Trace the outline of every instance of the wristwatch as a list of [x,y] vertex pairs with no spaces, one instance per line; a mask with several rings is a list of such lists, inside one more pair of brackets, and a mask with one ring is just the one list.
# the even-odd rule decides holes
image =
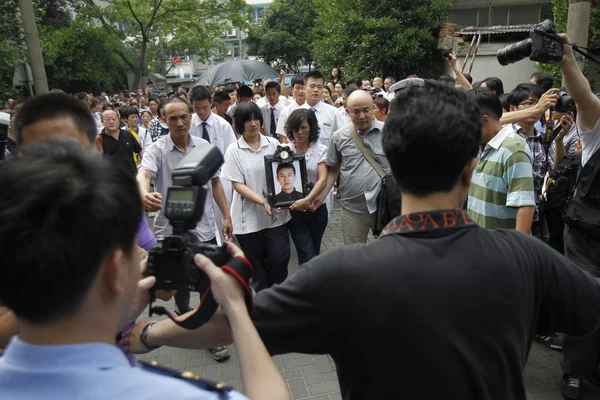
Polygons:
[[149,345],[147,342],[147,336],[150,330],[155,324],[157,322],[150,322],[143,328],[139,336],[141,342],[144,346],[150,350],[153,350],[158,348],[161,347],[160,345],[154,346]]

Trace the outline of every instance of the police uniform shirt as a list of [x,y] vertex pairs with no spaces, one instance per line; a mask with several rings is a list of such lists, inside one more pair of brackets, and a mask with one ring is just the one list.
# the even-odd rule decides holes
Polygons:
[[599,325],[600,287],[596,281],[538,239],[510,230],[486,230],[474,224],[463,210],[448,210],[439,212],[409,214],[395,218],[375,242],[334,249],[312,259],[283,283],[257,293],[251,318],[271,355],[293,352],[313,354],[330,354],[336,364],[342,396],[345,400],[399,398],[481,400],[525,399],[523,369],[535,333],[565,332],[579,337],[591,332]]
[[273,137],[277,138],[277,132],[271,132],[271,120],[272,108],[273,110],[273,114],[275,118],[274,126],[277,127],[281,114],[285,107],[281,102],[280,102],[273,106],[268,102],[259,107],[263,118],[263,123],[264,133],[266,136]]
[[335,122],[336,115],[337,109],[334,107],[322,101],[318,101],[315,105],[311,107],[308,103],[304,103],[300,108],[310,109],[314,112],[318,122],[320,130],[318,142],[328,147],[329,147],[329,143],[333,133],[332,129]]
[[61,345],[31,345],[14,336],[0,361],[0,399],[39,400],[56,400],[83,399],[87,400],[130,399],[158,400],[173,399],[216,400],[241,400],[247,398],[238,392],[228,391],[207,390],[195,379],[179,379],[146,369],[131,367],[123,352],[115,346],[102,343],[92,343]]

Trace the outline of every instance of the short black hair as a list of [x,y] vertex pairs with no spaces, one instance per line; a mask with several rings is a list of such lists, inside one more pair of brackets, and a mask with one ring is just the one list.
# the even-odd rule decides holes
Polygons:
[[237,133],[243,135],[244,133],[244,123],[254,118],[260,120],[260,125],[262,128],[263,122],[262,112],[259,107],[253,102],[244,102],[238,104],[235,110],[234,117],[235,127]]
[[498,97],[492,92],[484,88],[483,89],[475,89],[467,92],[469,96],[478,106],[482,115],[487,115],[492,118],[499,121],[503,113],[502,105]]
[[508,111],[509,109],[508,99],[509,93],[504,93],[503,95],[499,96],[499,99],[502,109]]
[[[473,100],[469,98],[464,90],[452,88],[435,81],[425,81],[424,86],[411,86],[404,90],[397,92],[383,128],[382,139],[384,150],[395,178],[403,192],[421,197],[437,192],[449,192],[457,183],[463,168],[476,156],[481,140],[481,119],[479,109]],[[433,116],[426,119],[422,116]]]
[[214,93],[213,99],[214,103],[220,104],[221,103],[224,101],[231,100],[229,93],[223,90],[224,91],[218,91]]
[[253,91],[250,87],[246,85],[241,85],[243,86],[240,86],[237,92],[238,96],[238,98],[251,98],[254,96],[254,92]]
[[455,78],[454,78],[449,75],[443,74],[445,75],[441,75],[438,79],[439,82],[446,84],[449,86],[454,87],[455,85]]
[[19,144],[23,143],[22,131],[25,126],[44,120],[49,120],[67,116],[72,118],[79,130],[86,133],[91,143],[95,142],[97,135],[97,129],[95,120],[88,106],[74,97],[61,92],[55,92],[37,96],[30,100],[24,103],[17,113],[14,118],[14,128],[16,140]]
[[471,84],[473,83],[473,79],[471,75],[468,73],[463,73],[463,75],[467,81]]
[[148,105],[153,101],[157,103],[157,105],[160,105],[160,101],[159,99],[154,97],[150,97],[148,100]]
[[302,74],[297,74],[292,78],[291,85],[292,89],[295,85],[300,85],[304,86],[304,78]]
[[309,124],[310,134],[308,139],[309,143],[316,142],[318,141],[320,130],[318,121],[314,112],[309,109],[296,109],[291,113],[286,122],[285,127],[285,132],[289,141],[291,142],[295,142],[294,132],[300,129],[301,124],[305,121]]
[[553,78],[551,74],[547,72],[536,72],[532,74],[531,79],[535,78],[536,80],[536,84],[542,87],[543,92],[546,92],[552,88],[554,82]]
[[309,78],[317,79],[322,80],[325,84],[325,78],[321,71],[315,69],[308,72],[304,75],[304,83],[305,85]]
[[276,170],[276,174],[278,174],[282,169],[291,168],[294,172],[294,174],[296,174],[296,170],[294,164],[292,163],[279,163]]
[[203,86],[194,86],[190,94],[190,101],[198,101],[205,100],[212,101],[212,95],[211,90],[209,87]]
[[125,170],[81,147],[72,139],[53,138],[22,147],[22,155],[4,163],[0,181],[0,248],[3,266],[0,270],[0,290],[3,300],[18,317],[30,322],[41,324],[71,314],[77,310],[97,276],[101,264],[114,249],[122,249],[127,256],[132,256],[138,227],[143,210],[135,177]]
[[386,112],[386,114],[389,110],[390,103],[389,100],[385,99],[384,97],[378,96],[373,100],[375,105],[376,106],[381,110],[385,110]]
[[347,94],[345,95],[349,96],[355,91],[359,89],[348,87],[343,89],[342,94]]
[[128,107],[123,107],[120,111],[121,118],[127,119],[130,115],[135,115],[139,117],[139,112],[137,108],[138,107],[130,106],[126,106]]
[[274,81],[270,81],[266,84],[265,89],[265,94],[268,89],[276,89],[279,94],[281,89],[279,83]]
[[504,93],[503,84],[501,80],[499,78],[495,77],[491,77],[483,80],[482,83],[485,83],[488,88],[493,91],[494,91],[497,96],[499,96],[503,94]]
[[361,88],[363,79],[361,77],[355,76],[356,77],[352,77],[349,81],[346,82],[347,86],[349,86],[352,84],[356,84],[358,88]]
[[88,99],[88,94],[84,92],[78,92],[75,97],[79,100],[82,101],[84,101]]
[[[186,105],[190,114],[194,112],[192,104],[184,99],[178,96],[174,96],[169,98],[162,104],[161,110],[162,110],[166,109],[166,106],[170,104],[178,103],[182,103]],[[162,116],[166,118],[166,114]]]
[[530,83],[521,83],[514,88],[509,94],[507,101],[509,106],[513,106],[518,107],[520,103],[529,99],[532,98],[539,100],[543,94],[543,90],[539,85]]

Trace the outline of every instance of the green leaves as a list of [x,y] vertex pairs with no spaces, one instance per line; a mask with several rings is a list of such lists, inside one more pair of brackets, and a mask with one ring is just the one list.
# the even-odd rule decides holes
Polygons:
[[261,22],[250,27],[247,42],[249,46],[249,53],[260,57],[268,63],[288,65],[294,72],[298,72],[301,65],[310,65],[313,61],[313,43],[315,39],[313,35],[317,13],[314,6],[314,0],[275,0],[264,12]]

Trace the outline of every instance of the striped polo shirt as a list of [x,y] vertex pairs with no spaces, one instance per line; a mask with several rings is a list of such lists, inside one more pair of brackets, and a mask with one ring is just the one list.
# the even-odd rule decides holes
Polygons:
[[492,229],[504,228],[509,229],[515,229],[518,208],[528,206],[536,207],[535,201],[531,151],[524,140],[515,132],[511,125],[506,125],[478,154],[478,162],[473,174],[468,200],[467,210],[470,217],[479,225],[485,228]]

